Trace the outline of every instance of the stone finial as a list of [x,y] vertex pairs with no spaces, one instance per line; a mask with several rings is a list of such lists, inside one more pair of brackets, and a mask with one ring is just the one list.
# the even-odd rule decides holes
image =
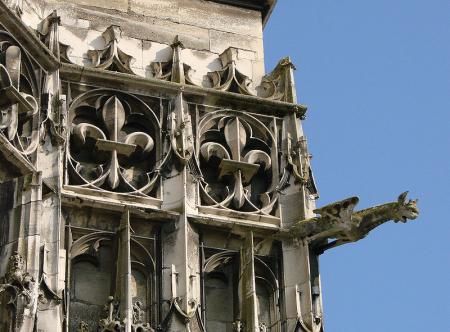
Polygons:
[[112,25],[102,33],[106,46],[104,49],[96,50],[89,50],[87,54],[95,68],[103,69],[121,72],[130,74],[134,74],[131,68],[131,64],[135,59],[121,50],[118,46],[122,34],[120,26]]
[[219,55],[221,61],[223,66],[224,67],[228,65],[233,62],[236,62],[238,59],[238,49],[233,47],[229,47]]
[[208,72],[207,75],[211,83],[212,88],[222,91],[234,92],[246,95],[255,95],[251,87],[252,80],[247,76],[242,73],[236,68],[236,64],[238,57],[238,49],[231,47],[229,47],[221,54],[219,56],[222,63],[222,69],[217,71]]
[[182,48],[183,49],[185,48],[183,43],[180,38],[179,35],[176,35],[171,45],[172,48],[174,49],[178,47]]
[[103,39],[104,37],[105,43],[106,45],[110,44],[113,41],[119,42],[122,36],[122,31],[119,25],[110,25],[102,34]]

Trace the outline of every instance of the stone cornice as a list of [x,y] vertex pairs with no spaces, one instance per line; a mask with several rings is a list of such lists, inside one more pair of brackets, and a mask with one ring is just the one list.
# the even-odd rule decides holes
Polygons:
[[208,0],[215,2],[230,5],[236,6],[249,9],[261,11],[264,25],[267,22],[274,7],[275,7],[277,0]]
[[123,201],[121,201],[105,197],[100,197],[93,195],[82,194],[64,189],[61,191],[61,200],[63,205],[66,206],[76,208],[91,207],[97,209],[119,214],[128,209],[133,216],[143,219],[164,222],[176,221],[179,217],[179,213],[171,211],[162,210],[158,208],[143,204]]
[[264,99],[259,97],[245,95],[189,85],[181,84],[167,81],[141,77],[133,75],[70,64],[62,63],[60,69],[61,79],[74,82],[87,84],[126,91],[132,93],[145,94],[152,93],[155,95],[171,97],[182,91],[191,102],[207,105],[242,110],[273,116],[283,116],[287,114],[297,113],[300,118],[304,117],[307,109],[304,105]]

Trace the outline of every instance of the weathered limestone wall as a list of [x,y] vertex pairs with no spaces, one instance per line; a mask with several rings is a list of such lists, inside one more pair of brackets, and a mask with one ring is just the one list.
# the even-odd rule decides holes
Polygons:
[[117,46],[135,59],[131,66],[135,73],[143,77],[152,77],[150,62],[164,62],[171,59],[171,44],[177,35],[185,48],[182,53],[183,61],[194,69],[193,77],[200,83],[207,72],[221,69],[221,64],[218,56],[229,47],[239,48],[237,69],[258,84],[264,74],[264,67],[261,12],[206,1],[200,0],[78,0],[71,1],[51,0],[44,1],[25,0],[23,20],[34,28],[55,9],[61,18],[60,41],[70,46],[70,60],[79,65],[89,65],[87,54],[88,49],[100,49],[106,46],[101,34],[111,25],[121,26],[122,38]]

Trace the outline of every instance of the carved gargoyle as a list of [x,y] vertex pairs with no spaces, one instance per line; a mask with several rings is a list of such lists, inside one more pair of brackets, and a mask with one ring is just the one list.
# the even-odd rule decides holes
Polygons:
[[36,312],[36,301],[38,296],[37,285],[33,277],[25,271],[25,263],[23,258],[15,251],[10,257],[8,262],[7,271],[3,279],[0,284],[0,294],[4,293],[9,295],[9,302],[6,304],[12,311],[15,318],[15,326],[21,326],[24,322],[25,310],[31,322],[34,321],[34,316]]
[[319,254],[326,250],[346,243],[355,242],[365,237],[371,230],[388,221],[401,222],[405,223],[409,220],[415,220],[419,214],[417,204],[417,200],[406,200],[408,192],[404,192],[399,196],[397,201],[381,205],[354,212],[353,210],[359,201],[358,197],[353,197],[337,202],[328,205],[319,209],[313,211],[321,216],[319,216],[297,222],[287,229],[280,233],[281,237],[287,238],[305,239],[311,243],[315,243],[314,247]]
[[22,257],[15,251],[9,259],[7,273],[5,274],[4,281],[0,286],[0,292],[4,286],[5,287],[11,286],[16,288],[16,296],[23,295],[29,300],[27,302],[31,304],[32,300],[32,294],[34,290],[35,286],[35,281],[33,277],[28,273],[24,269],[24,261]]

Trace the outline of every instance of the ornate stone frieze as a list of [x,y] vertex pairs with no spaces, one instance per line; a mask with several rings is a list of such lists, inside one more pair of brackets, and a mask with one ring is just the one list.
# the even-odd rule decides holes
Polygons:
[[272,214],[277,200],[278,168],[276,140],[270,129],[254,117],[231,111],[216,111],[205,116],[199,123],[199,152],[200,166],[203,176],[200,186],[202,200],[202,204],[219,208],[238,210],[242,212]]
[[220,59],[222,63],[222,70],[207,73],[210,80],[212,88],[223,91],[233,92],[248,95],[256,96],[271,100],[277,100],[287,102],[295,102],[295,91],[293,75],[294,66],[288,57],[281,60],[273,71],[263,77],[260,85],[255,87],[251,79],[242,73],[237,69],[238,57],[238,50],[234,48],[230,47],[220,54]]
[[[320,252],[346,243],[355,242],[367,236],[370,231],[382,224],[388,221],[401,222],[405,223],[409,220],[413,220],[417,218],[419,211],[417,205],[417,200],[407,200],[407,191],[399,196],[397,201],[354,212],[353,210],[359,201],[358,197],[353,197],[334,203],[330,204],[319,209],[313,211],[321,216],[296,222],[288,229],[282,232],[282,236],[302,239],[306,239],[311,242],[315,241],[319,245],[316,245],[316,249]],[[329,239],[333,240],[328,243]]]
[[118,44],[121,38],[121,30],[119,26],[115,25],[112,25],[103,32],[102,37],[104,38],[106,47],[100,50],[89,50],[87,54],[95,68],[116,71],[125,73],[134,74],[131,68],[133,57],[127,54],[118,47]]
[[[222,69],[208,73],[207,76],[209,83],[208,87],[218,90],[260,97],[271,100],[276,100],[288,102],[295,102],[295,96],[293,76],[292,72],[295,68],[289,58],[283,58],[272,72],[264,76],[259,86],[255,87],[251,79],[238,69],[238,49],[231,47],[218,56],[222,64]],[[171,45],[172,49],[172,60],[164,62],[152,62],[150,66],[154,78],[161,79],[184,84],[197,85],[191,77],[193,69],[190,65],[183,62],[181,53],[184,46],[177,36]]]
[[150,195],[157,186],[159,177],[161,163],[160,126],[159,121],[155,114],[149,106],[136,97],[107,90],[96,90],[80,96],[72,103],[70,111],[71,126],[70,145],[68,159],[70,170],[69,184],[94,189],[145,196]]
[[35,151],[39,142],[39,126],[38,119],[39,105],[37,77],[34,72],[32,64],[28,57],[8,34],[0,31],[0,55],[1,59],[0,66],[0,132],[19,152],[25,156],[30,157]]

